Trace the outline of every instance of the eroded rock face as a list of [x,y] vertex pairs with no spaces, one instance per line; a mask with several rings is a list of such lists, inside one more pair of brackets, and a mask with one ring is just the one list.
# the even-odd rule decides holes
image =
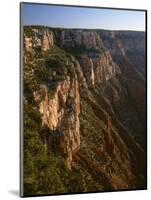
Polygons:
[[49,50],[50,48],[51,47],[55,44],[54,43],[53,33],[49,31],[45,31],[43,35],[42,42],[42,50],[45,51]]
[[32,32],[32,36],[28,37],[30,36],[24,35],[24,45],[26,50],[29,51],[33,48],[39,48],[43,51],[46,51],[50,49],[54,44],[54,37],[52,32],[46,29],[47,30],[43,30],[33,29]]
[[80,60],[81,60],[81,64],[83,68],[83,72],[86,78],[87,82],[87,84],[91,87],[93,87],[95,83],[94,67],[94,65],[92,59],[85,54],[86,55],[81,55]]
[[32,47],[32,38],[28,37],[25,36],[24,41],[25,48],[28,52]]
[[103,42],[102,41],[99,35],[100,34],[98,34],[94,31],[87,31],[77,30],[75,31],[62,31],[61,38],[62,44],[65,46],[69,46],[73,47],[77,45],[78,46],[84,46],[88,49],[94,48],[95,49],[104,48]]
[[58,147],[61,152],[66,159],[67,163],[67,169],[71,169],[72,160],[72,156],[80,147],[79,119],[80,109],[80,100],[78,83],[76,79],[72,79],[68,78],[67,80],[58,83],[56,90],[52,98],[50,100],[48,97],[48,90],[46,86],[42,86],[40,91],[35,92],[34,97],[35,95],[35,99],[39,104],[39,108],[40,112],[42,115],[42,120],[43,126],[45,126],[49,127],[51,133],[51,131],[61,132],[63,136],[58,139],[59,143],[59,147]]
[[71,88],[72,88],[69,93],[69,95],[67,101],[66,107],[63,120],[62,119],[62,124],[60,124],[60,130],[64,132],[65,136],[63,141],[61,145],[62,150],[63,154],[67,157],[67,165],[68,169],[71,169],[72,157],[73,154],[79,150],[80,146],[80,129],[79,131],[80,125],[79,121],[80,107],[80,100],[78,84],[77,80],[72,80],[71,83]]
[[89,87],[94,87],[95,83],[97,84],[110,79],[116,75],[121,73],[119,68],[117,64],[113,61],[109,51],[108,50],[104,45],[102,40],[99,34],[95,31],[85,31],[79,30],[71,31],[66,30],[62,31],[61,36],[62,45],[66,47],[79,48],[85,48],[85,53],[79,53],[78,55],[80,63],[82,67],[83,73],[86,79],[87,83]]
[[[146,130],[145,129],[146,124],[145,109],[145,85],[146,68],[145,57],[145,32],[133,32],[125,31],[127,32],[114,31],[112,35],[110,32],[100,33],[103,41],[106,48],[108,48],[114,61],[116,62],[121,70],[122,79],[120,79],[119,85],[122,84],[122,92],[117,91],[119,97],[120,97],[116,104],[114,100],[115,109],[117,110],[117,114],[124,125],[129,128],[129,130],[137,139],[142,146],[145,146],[146,137],[145,134]],[[129,101],[134,104],[130,109],[129,105]],[[113,95],[110,95],[112,100]],[[137,126],[134,124],[138,124]]]
[[87,83],[89,87],[94,87],[94,85],[98,83],[102,83],[103,81],[107,81],[118,74],[122,73],[121,72],[120,69],[117,64],[113,61],[111,56],[110,56],[109,52],[105,52],[103,53],[92,53],[84,54],[80,56],[80,61],[83,71],[85,78],[86,76]]
[[101,39],[97,33],[92,31],[87,31],[89,32],[83,32],[81,37],[83,38],[82,41],[83,43],[88,49],[93,48],[102,48],[104,47],[103,43]]
[[144,51],[145,49],[145,33],[143,32],[138,32],[124,31],[126,32],[115,31],[109,32],[111,31],[102,31],[101,30],[100,35],[103,39],[103,40],[105,47],[107,47],[112,55],[114,56],[116,55],[121,56],[125,56],[127,51],[135,50]]

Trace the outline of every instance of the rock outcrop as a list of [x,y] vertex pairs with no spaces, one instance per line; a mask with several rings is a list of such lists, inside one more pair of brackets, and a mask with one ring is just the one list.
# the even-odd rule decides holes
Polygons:
[[81,64],[83,71],[83,72],[86,77],[87,82],[90,87],[92,87],[96,84],[98,83],[102,83],[103,81],[107,81],[113,77],[119,74],[120,74],[120,70],[117,64],[113,61],[111,56],[110,53],[105,51],[104,53],[90,53],[79,56],[79,60]]
[[108,48],[110,52],[113,56],[117,55],[121,56],[119,55],[125,56],[128,50],[129,51],[133,50],[138,51],[144,51],[145,49],[145,33],[143,32],[124,31],[100,31],[100,35],[102,38],[105,46]]
[[75,30],[71,31],[73,30],[65,31],[67,30],[63,31],[62,32],[61,37],[62,45],[67,46],[73,47],[76,46],[83,46],[87,48],[88,49],[100,49],[104,48],[104,46],[102,40],[97,32],[93,31],[89,31]]
[[45,30],[33,29],[31,30],[32,34],[29,34],[29,37],[25,32],[24,40],[24,44],[25,50],[29,51],[33,48],[39,48],[43,51],[46,51],[50,49],[54,44],[54,40],[53,33],[50,31],[46,29]]
[[[66,159],[67,163],[67,168],[71,170],[72,159],[72,155],[80,148],[80,138],[79,125],[80,103],[79,88],[77,80],[73,79],[69,79],[71,78],[69,76],[68,79],[64,81],[58,83],[55,91],[53,97],[49,100],[48,90],[46,86],[41,86],[41,90],[34,92],[35,100],[38,102],[39,106],[40,113],[42,114],[42,126],[46,126],[50,129],[50,133],[48,137],[48,146],[51,146],[50,142],[54,135],[54,137],[58,137],[57,141],[58,145],[58,149]],[[62,133],[60,134],[56,135],[58,134],[56,133]],[[53,133],[54,131],[54,134],[50,134]]]

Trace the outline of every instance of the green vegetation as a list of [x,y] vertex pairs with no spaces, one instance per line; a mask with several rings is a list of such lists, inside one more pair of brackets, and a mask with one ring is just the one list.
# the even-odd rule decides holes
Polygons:
[[24,25],[24,30],[23,30],[27,37],[31,37],[34,36],[34,32],[33,32],[31,27],[25,26]]
[[41,126],[41,116],[38,109],[38,106],[34,100],[31,90],[27,89],[26,90],[26,98],[24,102],[24,192],[25,196],[42,194],[66,192],[66,189],[59,175],[64,166],[64,162],[62,157],[58,155],[51,152],[48,152],[43,142],[42,138],[43,134],[45,134],[43,129]]
[[[32,93],[33,92],[39,89],[41,84],[42,85],[46,85],[48,89],[50,99],[53,95],[55,91],[58,81],[62,81],[65,80],[69,72],[71,60],[70,56],[67,54],[61,49],[56,46],[54,46],[48,51],[44,52],[40,52],[41,51],[34,48],[33,49],[33,50],[29,52],[25,52],[23,56],[26,56],[26,64],[24,64],[24,91],[25,97],[27,92],[29,89]],[[38,55],[37,51],[40,51]]]
[[[81,134],[84,138],[84,140],[88,143],[86,144],[97,145],[97,144],[99,145],[103,142],[102,137],[103,139],[103,135],[101,131],[102,127],[104,128],[105,127],[104,123],[97,118],[93,111],[91,107],[85,100],[81,99],[81,109],[80,120],[81,130]],[[99,140],[98,141],[98,136],[101,139]],[[97,137],[94,137],[94,133],[95,135]]]

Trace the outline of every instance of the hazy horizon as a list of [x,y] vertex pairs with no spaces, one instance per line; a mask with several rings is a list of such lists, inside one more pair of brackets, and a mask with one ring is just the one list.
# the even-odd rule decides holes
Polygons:
[[51,28],[77,29],[101,29],[105,30],[126,31],[145,31],[145,11],[124,10],[116,9],[91,8],[85,7],[62,6],[51,5],[47,4],[40,4],[22,3],[22,19],[23,25],[28,26],[47,26]]
[[33,24],[29,25],[27,24],[22,25],[25,26],[36,26],[34,27],[38,26],[42,26],[54,29],[71,29],[75,30],[73,29],[77,30],[75,29],[80,30],[97,30],[112,31],[118,31],[116,32],[121,31],[125,32],[123,31],[127,32],[125,31],[130,32],[145,32],[145,30],[132,30],[124,29],[126,30],[116,29],[117,30],[113,29],[109,29],[95,28],[78,28],[74,27],[72,28],[66,27],[50,26],[39,24]]

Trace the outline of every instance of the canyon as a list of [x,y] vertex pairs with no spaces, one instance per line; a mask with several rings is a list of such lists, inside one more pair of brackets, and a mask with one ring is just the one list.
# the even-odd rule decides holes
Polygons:
[[[40,116],[40,129],[38,134],[42,141],[42,145],[46,147],[46,152],[53,152],[55,156],[62,159],[66,170],[59,172],[63,174],[68,174],[68,179],[72,179],[72,175],[78,171],[78,176],[83,177],[75,180],[76,187],[70,188],[73,193],[80,192],[87,192],[138,189],[146,189],[146,94],[146,86],[145,33],[134,31],[120,31],[69,29],[53,28],[38,26],[24,26],[24,103],[28,107],[32,107]],[[65,186],[67,193],[70,191],[63,180]]]

